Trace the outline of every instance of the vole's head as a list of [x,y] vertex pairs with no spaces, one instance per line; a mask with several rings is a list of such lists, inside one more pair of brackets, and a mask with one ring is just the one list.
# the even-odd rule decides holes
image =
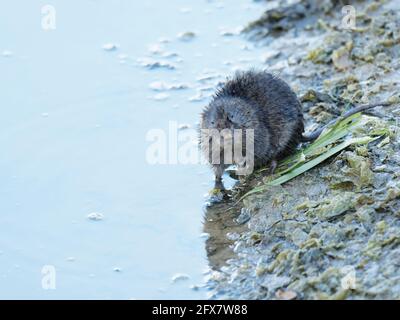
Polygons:
[[201,129],[215,129],[219,130],[230,129],[242,129],[251,128],[254,123],[253,121],[257,119],[253,109],[243,99],[228,97],[222,97],[213,100],[205,109],[202,114],[200,125]]
[[[258,122],[256,112],[249,103],[242,99],[234,97],[217,97],[205,108],[201,116],[200,127],[200,145],[204,152],[209,162],[213,164],[222,164],[224,169],[228,164],[241,164],[244,160],[231,156],[249,154],[246,148],[247,142],[254,144],[253,139],[254,135],[248,133],[248,129],[253,129],[253,133]],[[218,160],[214,162],[215,154],[219,154]],[[232,150],[235,154],[228,154]],[[241,154],[236,150],[242,150]]]

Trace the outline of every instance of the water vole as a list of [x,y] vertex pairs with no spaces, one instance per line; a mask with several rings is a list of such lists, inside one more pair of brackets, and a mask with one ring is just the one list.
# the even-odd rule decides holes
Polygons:
[[[238,129],[244,130],[249,129],[254,129],[254,167],[256,168],[270,163],[273,172],[277,160],[293,152],[300,142],[304,131],[303,117],[301,105],[295,94],[285,82],[273,75],[266,72],[247,71],[238,73],[224,84],[222,88],[215,94],[211,102],[201,113],[200,130],[211,129],[222,130],[227,129],[231,130]],[[214,145],[214,141],[205,135],[201,134],[200,139],[200,145],[207,159],[212,165],[215,175],[215,188],[223,190],[222,175],[225,169],[230,165],[224,160],[223,147],[219,145]],[[221,152],[220,163],[213,163],[211,157],[212,152]],[[243,134],[243,150],[247,146]]]

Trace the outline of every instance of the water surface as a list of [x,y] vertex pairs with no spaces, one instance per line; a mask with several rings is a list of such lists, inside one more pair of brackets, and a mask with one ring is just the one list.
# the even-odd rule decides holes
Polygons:
[[[0,298],[39,299],[153,299],[206,298],[208,292],[192,288],[203,283],[203,272],[208,266],[202,229],[204,195],[212,186],[212,173],[205,165],[150,165],[146,159],[146,150],[149,145],[145,138],[150,129],[159,128],[168,131],[169,120],[195,128],[201,109],[209,99],[210,90],[227,75],[239,68],[246,68],[260,62],[258,51],[237,34],[238,27],[259,16],[262,6],[247,0],[213,1],[200,0],[112,1],[98,0],[52,1],[56,14],[56,30],[44,31],[41,25],[43,1],[7,0],[0,5],[0,80],[1,93],[0,142],[2,152],[0,158]],[[55,289],[46,290],[42,284],[44,266],[53,266],[55,271]],[[159,82],[169,84],[184,84],[183,89],[161,90]],[[161,68],[151,68],[144,66],[151,59],[165,62]],[[93,212],[100,213],[104,219],[92,222],[87,216]],[[175,274],[185,274],[190,278],[172,281]],[[105,50],[102,46],[109,44],[116,45],[116,50]],[[179,33],[194,32],[193,38],[188,35],[178,38]]]

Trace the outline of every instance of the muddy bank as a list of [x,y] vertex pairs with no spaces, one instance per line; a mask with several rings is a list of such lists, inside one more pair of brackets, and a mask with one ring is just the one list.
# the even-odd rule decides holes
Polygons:
[[342,27],[342,4],[338,1],[323,1],[321,6],[316,6],[314,1],[300,1],[291,5],[283,4],[267,10],[259,20],[249,24],[245,31],[252,40],[265,46],[265,69],[278,74],[291,85],[301,99],[305,114],[306,128],[310,130],[329,121],[355,105],[380,101],[391,101],[392,106],[375,108],[369,116],[363,116],[357,128],[350,133],[350,137],[370,135],[378,138],[368,144],[350,146],[303,174],[281,185],[268,187],[237,202],[245,193],[265,184],[272,178],[258,171],[244,183],[234,187],[231,201],[209,206],[205,219],[205,231],[210,233],[207,248],[213,271],[209,273],[208,286],[214,291],[213,298],[263,299],[396,299],[400,297],[400,130],[399,82],[400,24],[399,5],[394,1],[358,1],[353,3],[356,15],[356,26],[350,29]]

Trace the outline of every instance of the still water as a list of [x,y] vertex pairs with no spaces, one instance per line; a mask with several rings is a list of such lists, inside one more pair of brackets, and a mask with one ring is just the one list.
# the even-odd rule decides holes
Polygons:
[[[261,14],[264,5],[248,0],[210,1],[159,0],[149,1],[64,0],[40,1],[7,0],[0,3],[0,147],[0,299],[199,299],[207,297],[207,291],[201,287],[208,264],[202,225],[205,195],[212,186],[212,174],[207,166],[199,164],[184,165],[180,164],[152,165],[145,156],[151,142],[145,140],[149,130],[160,129],[167,133],[170,121],[175,121],[182,131],[195,129],[200,112],[216,85],[235,70],[261,64],[260,52],[238,34],[238,28]],[[45,29],[49,11],[40,11],[50,3],[56,28]]]

